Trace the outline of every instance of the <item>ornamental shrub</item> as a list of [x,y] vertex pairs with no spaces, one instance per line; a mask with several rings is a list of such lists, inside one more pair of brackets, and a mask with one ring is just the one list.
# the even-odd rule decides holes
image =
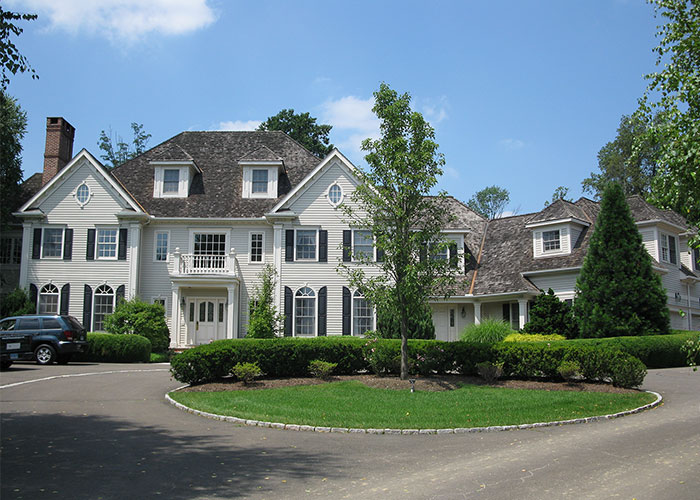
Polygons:
[[492,343],[502,342],[507,336],[516,332],[511,328],[510,324],[504,321],[487,318],[482,320],[480,324],[472,324],[467,326],[461,334],[461,340],[469,342]]
[[250,384],[254,379],[263,375],[263,373],[259,366],[254,361],[253,363],[247,362],[239,362],[233,367],[231,372],[236,378],[240,380],[246,385]]
[[582,377],[581,368],[578,362],[571,360],[565,360],[561,362],[558,368],[558,372],[564,380],[570,383],[581,377]]
[[681,348],[681,350],[685,355],[688,366],[692,367],[693,371],[698,371],[698,366],[697,366],[700,362],[700,335],[696,339],[689,339],[685,342]]
[[499,362],[493,363],[488,361],[477,363],[477,369],[479,374],[487,383],[492,384],[496,382],[503,374],[503,362]]
[[369,338],[363,346],[363,356],[369,368],[377,375],[382,375],[395,374],[400,372],[401,357],[400,350],[400,342],[395,340],[392,342],[388,342],[382,339],[376,338]]
[[554,334],[549,335],[535,334],[530,334],[514,333],[507,336],[503,341],[506,342],[544,342],[561,341],[567,338],[562,335]]
[[276,273],[275,269],[272,265],[266,264],[258,276],[261,282],[259,286],[255,288],[249,303],[249,320],[247,337],[254,338],[275,338],[281,332],[284,318],[284,316],[277,313],[276,307],[274,304],[274,292],[276,281]]
[[314,360],[309,363],[309,372],[313,377],[319,378],[323,380],[327,380],[332,376],[333,370],[337,367],[337,363],[332,363],[326,362],[322,360]]
[[32,314],[36,313],[36,306],[31,300],[26,290],[19,288],[15,288],[12,292],[3,297],[0,303],[0,319],[9,316],[17,316],[27,314]]
[[535,299],[529,313],[529,321],[523,326],[523,332],[532,334],[553,335],[559,334],[563,335],[567,338],[574,338],[578,336],[578,330],[570,307],[567,303],[562,301],[555,295],[553,290],[550,287],[547,293],[543,292]]
[[579,327],[579,336],[583,338],[651,335],[669,331],[669,312],[666,304],[667,298],[659,277],[652,269],[652,261],[642,242],[641,236],[631,215],[621,187],[615,183],[610,183],[603,193],[601,207],[576,286],[577,296],[574,306],[574,314]]
[[87,337],[88,346],[85,352],[73,354],[72,360],[77,361],[102,362],[124,363],[145,362],[150,362],[151,346],[150,341],[145,337],[138,335],[115,335],[107,333],[102,333],[88,332]]
[[165,319],[165,312],[163,307],[160,303],[149,304],[135,297],[129,300],[120,300],[112,314],[106,317],[104,323],[105,329],[108,333],[121,335],[128,334],[135,334],[143,336],[150,340],[153,352],[165,352],[169,345],[169,331]]

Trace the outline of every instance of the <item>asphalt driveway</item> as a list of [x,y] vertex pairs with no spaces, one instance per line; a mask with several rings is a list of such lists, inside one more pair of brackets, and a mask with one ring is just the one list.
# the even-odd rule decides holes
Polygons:
[[44,367],[21,363],[0,374],[0,478],[2,499],[239,498],[333,498],[536,499],[549,498],[698,499],[700,490],[700,374],[686,368],[650,371],[644,387],[663,394],[664,404],[656,409],[610,421],[539,429],[459,435],[364,435],[322,434],[236,426],[187,414],[165,403],[164,393],[181,385],[169,377],[168,365],[126,365],[81,363]]

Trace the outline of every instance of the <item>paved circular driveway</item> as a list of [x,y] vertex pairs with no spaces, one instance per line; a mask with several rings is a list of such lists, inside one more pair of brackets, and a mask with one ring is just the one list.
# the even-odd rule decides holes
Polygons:
[[236,498],[460,498],[529,499],[556,498],[696,499],[700,490],[700,375],[686,368],[650,371],[644,387],[662,393],[665,403],[656,409],[612,421],[528,430],[476,434],[392,436],[303,433],[271,429],[242,427],[190,415],[165,403],[164,393],[181,385],[170,378],[167,365],[126,365],[81,363],[45,367],[19,363],[0,375],[1,497],[7,499]]

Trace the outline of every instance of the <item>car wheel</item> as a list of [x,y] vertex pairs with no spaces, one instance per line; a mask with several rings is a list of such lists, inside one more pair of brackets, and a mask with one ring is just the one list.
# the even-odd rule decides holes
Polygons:
[[57,360],[58,365],[63,365],[68,364],[71,359],[72,355],[70,354],[65,354],[61,355],[58,355]]
[[11,366],[13,362],[10,360],[2,360],[4,361],[0,362],[0,370],[6,370]]
[[37,347],[35,351],[35,355],[37,364],[43,365],[47,365],[53,363],[56,358],[56,354],[54,348],[49,345],[44,344]]

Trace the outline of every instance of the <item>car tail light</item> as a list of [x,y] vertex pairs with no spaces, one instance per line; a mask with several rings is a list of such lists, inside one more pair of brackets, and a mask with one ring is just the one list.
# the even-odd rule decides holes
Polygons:
[[65,335],[66,340],[73,340],[73,338],[74,332],[69,330],[64,330],[63,333],[64,337]]

